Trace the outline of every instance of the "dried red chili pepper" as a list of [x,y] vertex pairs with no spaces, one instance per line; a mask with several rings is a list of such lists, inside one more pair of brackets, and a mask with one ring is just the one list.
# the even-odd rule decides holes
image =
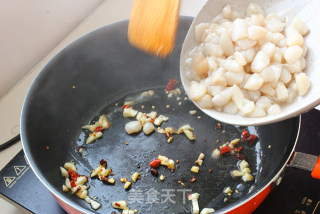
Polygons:
[[122,107],[122,111],[126,108],[132,108],[128,105],[123,105]]
[[245,160],[246,158],[246,156],[242,154],[240,154],[240,151],[244,148],[242,147],[238,147],[234,148],[234,154],[232,154],[232,156],[240,160]]
[[109,182],[109,179],[107,177],[101,176],[100,177],[101,182],[102,181]]
[[242,140],[246,141],[244,140],[246,140],[250,137],[250,133],[246,130],[245,129],[242,133]]
[[238,153],[244,148],[242,147],[236,147],[235,149],[234,147],[234,152],[237,153]]
[[70,183],[71,187],[76,187],[75,181],[73,180],[71,180]]
[[231,148],[230,146],[224,146],[220,148],[220,153],[223,154],[229,152],[230,152]]
[[247,140],[251,145],[255,144],[257,142],[258,138],[256,135],[252,134],[251,134]]
[[196,180],[195,176],[193,176],[190,180],[189,179],[190,183],[194,183]]
[[170,133],[165,132],[165,136],[168,138],[172,136]]
[[103,127],[101,126],[97,127],[96,126],[95,132],[99,132],[103,130]]
[[156,159],[150,162],[150,167],[153,168],[158,168],[160,166],[161,160],[160,159]]
[[100,160],[100,165],[103,165],[101,166],[106,167],[107,165],[107,161],[106,161],[103,159]]
[[174,79],[169,79],[169,81],[166,87],[166,91],[170,91],[176,88],[177,88],[177,86],[179,82],[178,80]]
[[158,170],[157,170],[153,168],[152,167],[151,172],[152,174],[156,176],[158,176]]
[[246,160],[246,156],[238,153],[234,153],[236,154],[232,154],[232,156],[240,160]]
[[119,207],[121,206],[120,203],[116,202],[115,201],[115,205]]
[[221,129],[222,127],[223,126],[219,123],[216,124],[216,129]]
[[71,180],[72,180],[76,181],[77,179],[80,175],[71,170],[67,170],[67,171],[70,176]]

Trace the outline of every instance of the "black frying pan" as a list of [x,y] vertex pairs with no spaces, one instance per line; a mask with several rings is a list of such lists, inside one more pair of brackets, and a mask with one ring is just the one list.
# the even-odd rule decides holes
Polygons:
[[[162,59],[144,54],[131,47],[127,40],[127,21],[114,24],[97,30],[72,43],[51,60],[37,77],[28,93],[23,108],[21,120],[21,133],[24,150],[32,168],[44,185],[56,196],[66,203],[82,212],[88,213],[93,212],[89,204],[70,193],[63,193],[61,187],[64,182],[58,167],[69,161],[75,161],[79,174],[89,175],[92,169],[96,168],[101,158],[108,160],[108,166],[113,169],[116,185],[107,185],[96,179],[89,179],[89,196],[97,196],[102,206],[97,213],[110,213],[115,210],[111,207],[111,202],[117,200],[129,200],[134,189],[142,190],[145,198],[143,203],[129,203],[130,209],[138,209],[140,213],[191,213],[191,202],[182,197],[183,190],[189,189],[200,194],[199,208],[212,207],[221,212],[232,209],[255,195],[269,184],[284,166],[294,148],[299,129],[300,119],[294,118],[275,124],[257,127],[238,127],[222,124],[222,129],[216,129],[217,122],[198,111],[197,116],[192,116],[187,112],[196,108],[192,103],[184,100],[185,94],[180,95],[182,104],[178,104],[176,97],[168,99],[164,91],[169,78],[179,79],[179,58],[181,45],[192,19],[181,16],[175,49],[169,58]],[[130,119],[122,117],[121,106],[124,100],[153,88],[156,92],[155,98],[139,102],[133,107],[144,112],[156,111],[171,118],[162,127],[172,126],[176,128],[188,123],[195,129],[196,140],[191,142],[183,135],[176,136],[171,144],[167,143],[165,137],[157,132],[148,137],[142,133],[131,136],[125,133],[124,126]],[[251,146],[242,142],[243,152],[247,157],[255,178],[255,182],[247,183],[231,177],[230,172],[235,169],[238,159],[231,156],[226,156],[216,160],[210,157],[212,151],[220,145],[216,141],[226,142],[239,137],[245,128],[259,136],[258,144]],[[94,122],[100,114],[106,114],[111,124],[111,128],[105,132],[102,138],[91,144],[85,146],[89,153],[88,157],[82,157],[76,149],[83,145],[87,133],[80,129],[84,125]],[[159,154],[180,161],[174,173],[164,167],[159,168],[159,173],[166,177],[164,183],[151,174],[149,164]],[[168,202],[147,204],[147,192],[152,188],[161,195],[170,192],[175,203]],[[134,171],[141,172],[141,180],[133,184],[131,190],[125,191],[118,178],[125,177],[130,178]],[[201,151],[206,156],[195,183],[189,182],[193,175],[190,170]],[[244,190],[224,202],[226,197],[222,190],[229,185],[233,189],[240,184],[244,185]],[[179,184],[178,179],[185,183],[186,187]],[[166,109],[168,103],[172,108]],[[146,107],[141,110],[141,104]],[[209,168],[214,171],[209,174]],[[120,103],[116,108],[115,103]],[[156,108],[152,109],[153,104]]]

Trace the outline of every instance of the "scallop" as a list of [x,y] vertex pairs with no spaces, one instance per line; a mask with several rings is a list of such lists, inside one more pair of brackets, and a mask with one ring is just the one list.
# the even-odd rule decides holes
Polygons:
[[245,76],[245,72],[244,71],[238,72],[231,72],[229,71],[225,73],[226,78],[228,86],[229,85],[240,84],[243,80]]
[[208,73],[210,73],[216,70],[217,70],[218,66],[218,65],[214,57],[209,57],[208,60],[208,65],[209,69]]
[[239,109],[242,105],[244,97],[243,93],[242,93],[240,88],[236,85],[233,85],[232,90],[232,97],[231,97],[233,102],[237,105],[237,106]]
[[301,61],[299,60],[297,61],[292,64],[284,64],[283,67],[284,67],[290,71],[292,73],[298,73],[302,72],[302,71],[301,67],[302,69]]
[[201,42],[202,40],[202,38],[204,31],[210,27],[210,23],[202,23],[198,24],[195,28],[195,37],[198,42]]
[[231,39],[227,33],[223,33],[225,34],[221,35],[219,43],[219,46],[226,56],[229,56],[233,54],[234,50],[234,48],[233,43]]
[[260,74],[260,75],[264,82],[270,82],[275,81],[276,77],[275,78],[275,74],[272,67],[270,66],[269,66],[263,70]]
[[309,79],[305,73],[300,73],[295,76],[296,84],[298,91],[298,92],[300,96],[304,96],[309,90],[311,85]]
[[255,91],[253,90],[257,90],[263,85],[264,81],[263,79],[259,74],[255,73],[251,75],[250,76],[245,85],[244,84],[244,89]]
[[273,40],[273,33],[268,31],[267,32],[264,38],[261,39],[257,41],[257,43],[260,47],[261,46],[266,43],[268,42],[272,42]]
[[[227,59],[224,65],[224,69],[228,71],[234,72],[238,72],[238,73],[243,71],[243,66],[242,66],[235,60]],[[244,61],[244,58],[243,59]]]
[[281,54],[277,52],[272,56],[271,61],[271,62],[276,63],[281,63],[282,59],[282,54]]
[[254,111],[255,107],[255,106],[254,102],[245,98],[244,98],[242,102],[242,104],[240,108],[238,109],[242,112],[241,113],[245,114],[245,115],[250,113]]
[[144,124],[143,128],[143,132],[147,135],[151,134],[155,129],[154,125],[152,124],[154,123],[148,122]]
[[190,87],[188,88],[190,100],[191,99],[195,101],[198,101],[199,100],[205,95],[207,91],[206,87],[195,81],[192,81]]
[[225,18],[231,20],[232,18],[233,13],[232,10],[231,6],[228,4],[223,8],[222,13],[224,17]]
[[258,90],[254,90],[256,91],[248,91],[249,97],[250,95],[251,100],[255,101],[259,99],[261,95],[261,92]]
[[261,14],[252,14],[250,17],[250,22],[253,24],[251,25],[262,26],[262,27],[265,26],[265,20],[263,15]]
[[304,40],[302,35],[296,30],[292,27],[291,28],[289,27],[286,31],[287,41],[287,45],[290,46],[296,45],[298,46],[302,46],[304,44]]
[[275,91],[276,93],[277,99],[279,102],[283,102],[287,100],[288,98],[288,91],[286,87],[283,82],[279,82],[276,87]]
[[[245,55],[244,57],[245,53],[242,53],[238,51],[234,53],[234,57],[235,61],[239,64],[237,65],[243,66],[247,64],[246,58]],[[238,70],[243,70],[243,67],[242,67]]]
[[266,111],[262,108],[257,107],[255,108],[254,109],[248,116],[251,117],[259,118],[257,117],[263,117],[267,115]]
[[266,18],[266,26],[265,26],[268,31],[275,33],[280,32],[284,29],[285,23],[281,21],[279,17],[275,14],[268,14]]
[[241,12],[235,11],[234,11],[232,15],[232,20],[239,19],[237,18],[244,19],[245,18],[245,14]]
[[253,3],[250,3],[247,9],[247,16],[249,16],[255,14],[262,14],[260,15],[264,16],[264,12],[261,7],[257,4]]
[[262,93],[268,96],[273,96],[275,93],[275,91],[271,85],[272,84],[266,83],[265,83],[261,86],[260,90]]
[[289,47],[288,47],[285,52],[284,55],[285,60],[289,63],[291,64],[295,63],[298,59],[299,60],[303,53],[303,49],[300,47],[296,45],[293,46]]
[[276,50],[276,49],[275,45],[271,42],[267,42],[263,44],[261,48],[262,51],[267,55],[268,55],[269,58],[271,58],[274,54]]
[[270,98],[266,96],[261,96],[256,102],[256,107],[263,108],[265,110],[267,110],[272,104],[272,102]]
[[307,25],[300,20],[299,17],[295,16],[297,17],[294,17],[293,22],[292,20],[291,26],[297,30],[300,34],[304,36],[305,35],[308,33],[308,29]]
[[281,81],[286,84],[287,83],[289,83],[290,82],[292,78],[292,74],[286,69],[282,69],[282,71],[280,77],[280,81]]
[[264,69],[270,64],[270,59],[268,55],[263,51],[259,51],[254,58],[254,59],[251,65],[251,70],[254,72],[259,72],[259,73]]
[[236,43],[236,46],[239,47],[240,50],[246,50],[251,48],[255,46],[257,42],[253,40],[249,39],[240,39],[242,40],[238,40]]
[[212,73],[209,77],[205,80],[208,85],[225,86],[227,83],[227,81],[224,70],[223,68],[219,68],[219,69],[213,72]]
[[255,48],[251,47],[253,48],[246,49],[248,50],[242,51],[242,52],[245,58],[247,63],[251,63],[252,62],[254,58],[256,53]]
[[248,24],[246,20],[240,19],[235,19],[232,26],[232,41],[236,42],[237,41],[241,39],[246,39],[248,36]]
[[280,113],[281,112],[281,108],[278,104],[274,104],[272,105],[267,109],[267,113],[270,115],[275,115]]
[[127,123],[126,122],[125,128],[125,132],[126,130],[127,134],[131,134],[136,133],[141,131],[142,127],[139,121],[131,121]]
[[252,40],[259,40],[265,37],[267,33],[266,29],[260,26],[252,26],[248,28],[248,38]]
[[222,86],[209,86],[208,88],[208,92],[213,96],[217,95],[221,91],[226,87]]
[[295,81],[292,81],[289,86],[288,89],[288,98],[287,102],[290,103],[292,103],[296,98],[298,94],[298,91],[297,86]]
[[225,113],[232,114],[236,114],[238,112],[238,108],[235,104],[235,103],[231,101],[227,103],[223,108],[223,112]]
[[208,58],[203,56],[202,52],[197,52],[193,57],[191,63],[196,74],[200,76],[201,77],[206,77],[208,73],[209,67],[208,62]]
[[274,33],[273,36],[273,43],[277,44],[278,42],[285,38],[283,34],[281,33]]
[[197,101],[197,103],[200,107],[201,108],[207,109],[215,107],[214,106],[214,104],[212,100],[212,96],[208,94],[205,94],[201,99]]
[[232,95],[232,89],[231,87],[227,87],[218,94],[216,95],[212,98],[212,102],[214,106],[221,107],[228,103],[231,99]]
[[218,44],[207,43],[203,46],[205,54],[208,56],[218,57],[222,57],[223,55],[223,51]]

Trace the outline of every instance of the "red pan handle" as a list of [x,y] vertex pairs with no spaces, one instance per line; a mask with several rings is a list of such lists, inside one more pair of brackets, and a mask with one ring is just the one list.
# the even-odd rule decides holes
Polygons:
[[298,152],[294,152],[294,153],[288,164],[288,166],[294,167],[295,168],[304,169],[310,171],[311,171],[311,175],[313,178],[320,179],[320,155],[318,156],[304,153]]
[[311,175],[313,178],[320,179],[320,154],[318,158],[318,159],[311,173]]

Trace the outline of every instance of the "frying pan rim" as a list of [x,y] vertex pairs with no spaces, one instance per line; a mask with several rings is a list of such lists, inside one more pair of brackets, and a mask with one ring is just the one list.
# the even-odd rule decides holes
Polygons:
[[[128,20],[121,20],[123,21],[116,22],[109,25],[103,26],[85,34],[77,38],[71,42],[63,48],[50,59],[48,61],[41,70],[36,76],[31,85],[24,100],[21,113],[20,122],[20,129],[22,146],[24,151],[28,151],[25,142],[27,142],[25,138],[25,132],[23,127],[24,123],[24,117],[26,109],[27,102],[29,99],[30,95],[36,84],[39,76],[44,72],[42,72],[50,63],[54,58],[66,49],[70,47],[77,41],[82,39],[90,34],[103,29],[107,28],[111,28],[116,25],[122,24],[128,22]],[[261,189],[253,194],[249,194],[243,197],[239,200],[217,211],[225,213],[235,209],[246,203],[258,195],[277,179],[280,175],[286,166],[295,149],[298,139],[300,131],[301,125],[301,115],[297,116],[298,122],[297,133],[295,138],[295,142],[286,160],[283,165],[273,178],[270,179],[266,184],[258,188]],[[36,169],[34,168],[32,159],[29,153],[25,152],[25,155],[32,170],[36,176],[40,181],[49,191],[52,194],[57,198],[70,207],[80,212],[88,213],[88,210],[88,209],[76,204],[69,200],[69,198],[65,196],[60,192],[47,184],[48,182],[38,174]],[[189,16],[181,16],[179,17],[186,20],[194,18]],[[89,212],[94,212],[93,210]]]
[[301,115],[297,116],[298,120],[298,128],[294,145],[293,146],[291,151],[283,165],[273,178],[266,184],[262,187],[259,188],[261,189],[251,196],[249,192],[249,194],[241,198],[245,200],[239,200],[233,204],[231,205],[229,205],[219,210],[218,209],[218,213],[224,213],[229,212],[237,208],[238,208],[248,202],[252,199],[257,196],[268,187],[278,179],[287,166],[295,150],[298,140],[300,134],[301,126]]

